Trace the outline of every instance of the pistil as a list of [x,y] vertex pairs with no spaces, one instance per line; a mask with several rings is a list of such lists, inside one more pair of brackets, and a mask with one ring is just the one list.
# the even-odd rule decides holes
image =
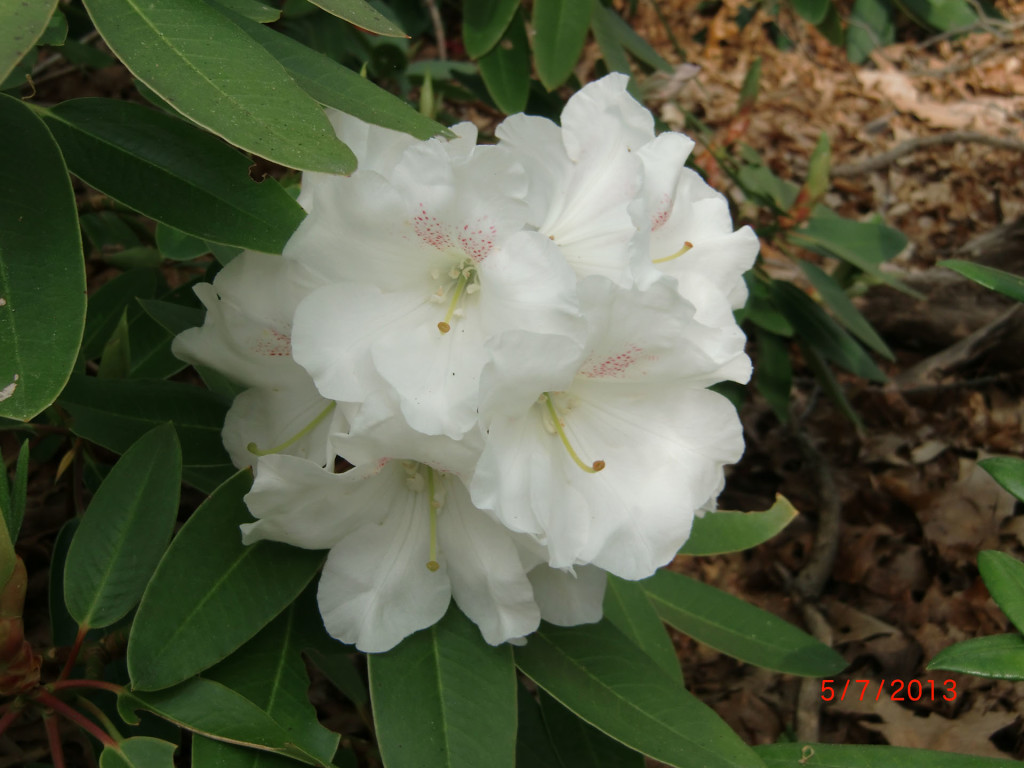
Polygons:
[[310,433],[332,412],[336,404],[335,402],[330,402],[316,417],[295,434],[283,442],[269,449],[259,449],[255,442],[250,442],[247,446],[247,450],[254,455],[259,456],[264,456],[280,452],[286,449]]
[[430,544],[429,555],[430,559],[425,566],[432,572],[436,572],[440,567],[437,557],[437,517],[441,504],[435,485],[435,479],[434,470],[426,466],[429,503],[430,527]]
[[541,397],[544,401],[550,417],[552,426],[558,435],[563,445],[575,463],[583,470],[589,473],[595,473],[600,471],[605,468],[606,464],[604,460],[597,460],[588,466],[579,456],[571,444],[566,434],[550,393],[544,393]]
[[657,264],[664,263],[675,259],[683,255],[693,248],[693,244],[687,240],[681,248],[669,256],[652,260],[652,263]]

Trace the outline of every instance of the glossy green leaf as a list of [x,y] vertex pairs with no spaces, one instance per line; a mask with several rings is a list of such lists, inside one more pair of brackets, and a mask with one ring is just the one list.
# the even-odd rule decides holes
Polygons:
[[541,712],[552,747],[558,758],[561,768],[644,768],[645,762],[643,755],[623,745],[582,720],[552,697],[541,691],[539,698]]
[[791,0],[794,10],[804,19],[813,25],[817,25],[824,21],[830,6],[830,0]]
[[195,237],[163,223],[157,223],[155,238],[157,247],[162,257],[175,261],[190,261],[209,253],[209,248],[205,241],[200,238]]
[[538,703],[532,693],[520,681],[517,700],[518,718],[516,753],[516,768],[564,768],[552,744]]
[[[300,606],[297,601],[287,608],[261,632],[226,659],[204,673],[204,678],[213,680],[240,694],[263,710],[289,733],[293,741],[309,753],[328,763],[337,749],[340,737],[322,726],[318,721],[316,711],[306,696],[310,682],[301,653],[305,644],[303,618],[299,616]],[[319,617],[312,593],[311,600],[302,603],[301,610],[312,611]],[[232,751],[231,745],[219,744],[212,751]]]
[[109,99],[79,99],[61,103],[43,115],[61,146],[71,171],[91,186],[150,217],[200,238],[278,254],[306,213],[272,178],[257,183],[249,177],[250,160],[214,137],[180,119],[137,104]]
[[931,27],[940,31],[967,30],[978,24],[978,16],[972,5],[966,0],[896,0],[896,4],[916,21],[923,26]]
[[1024,637],[1018,634],[1001,634],[967,640],[946,648],[939,652],[925,668],[929,670],[942,670],[966,673],[983,677],[1012,680],[1024,680]]
[[895,39],[895,26],[893,20],[893,6],[886,0],[855,0],[851,13],[847,32],[846,47],[847,55],[851,63],[860,64],[867,60],[873,50],[891,44]]
[[46,28],[57,4],[57,0],[39,0],[21,2],[11,0],[0,4],[0,84],[4,81],[15,66],[35,44]]
[[642,587],[638,582],[628,581],[609,575],[604,601],[604,616],[672,677],[681,679],[681,667],[673,645],[666,629]]
[[407,103],[330,58],[283,34],[243,19],[235,19],[239,26],[281,63],[298,85],[319,103],[343,111],[369,123],[408,133],[424,140],[447,131],[442,125],[421,115]]
[[297,768],[297,764],[292,758],[264,750],[245,747],[195,734],[192,735],[191,768]]
[[842,325],[867,346],[880,355],[890,360],[896,360],[892,351],[871,325],[855,306],[841,286],[828,274],[819,267],[809,262],[800,260],[799,265],[814,287],[819,293],[823,302],[832,312]]
[[489,92],[499,109],[508,114],[514,114],[525,110],[529,95],[531,78],[530,50],[524,21],[521,14],[516,14],[501,41],[479,60],[480,73]]
[[763,759],[767,768],[1007,768],[1020,764],[1014,761],[945,752],[879,745],[809,744],[797,742],[773,744],[754,747],[755,752]]
[[161,276],[157,269],[141,268],[122,273],[99,288],[89,299],[84,332],[80,354],[83,359],[95,359],[99,357],[107,341],[114,332],[121,317],[126,309],[133,310],[135,298],[153,298],[161,289]]
[[342,19],[360,28],[375,34],[392,37],[408,37],[400,27],[380,12],[365,0],[308,0],[313,4],[319,7],[328,13]]
[[793,326],[797,334],[802,340],[829,360],[855,374],[871,381],[882,382],[886,380],[885,376],[860,345],[807,295],[794,285],[783,281],[774,281],[771,287],[778,307]]
[[986,471],[1006,490],[1019,500],[1024,502],[1024,460],[1016,457],[991,457],[977,462]]
[[752,548],[772,538],[785,528],[799,513],[785,497],[777,495],[774,503],[768,510],[755,512],[727,511],[715,511],[694,520],[694,525],[689,538],[680,551],[681,554],[702,556],[736,552]]
[[201,326],[204,320],[205,312],[201,309],[165,301],[140,299],[139,303],[143,309],[152,319],[163,327],[168,333],[176,335],[190,328]]
[[479,59],[492,50],[505,35],[507,29],[520,4],[520,0],[462,0],[463,19],[462,34],[466,52],[471,59]]
[[297,597],[322,564],[325,555],[265,540],[248,547],[242,544],[238,525],[252,521],[243,499],[251,484],[251,473],[242,470],[205,501],[177,534],[148,586],[139,607],[128,644],[128,670],[135,690],[155,690],[174,685],[224,659],[256,634]]
[[197,0],[160,0],[159,4],[134,0],[85,0],[85,5],[103,39],[134,75],[185,116],[242,149],[289,167],[333,173],[352,173],[357,162],[349,149],[337,139],[322,109],[298,88],[278,62],[213,6]]
[[67,610],[64,598],[64,567],[68,551],[79,526],[81,518],[76,517],[67,521],[61,528],[54,543],[49,566],[48,595],[51,636],[54,646],[69,646],[74,642],[78,629],[78,625]]
[[754,374],[754,382],[758,391],[771,407],[776,417],[784,424],[789,422],[790,395],[792,384],[792,368],[788,342],[783,338],[760,327],[754,327],[757,352],[757,363]]
[[989,289],[994,290],[1019,302],[1024,302],[1024,277],[1001,270],[972,262],[956,259],[938,261],[938,265],[955,271]]
[[794,335],[794,329],[787,319],[776,309],[770,286],[772,281],[765,281],[748,272],[744,277],[749,290],[748,302],[740,311],[743,320],[749,319],[753,324],[773,334],[788,339]]
[[979,571],[991,596],[1018,630],[1024,633],[1024,563],[1005,553],[992,550],[986,550],[979,553],[978,560]]
[[180,449],[174,427],[166,423],[146,434],[129,448],[111,470],[92,499],[69,551],[64,573],[66,603],[71,615],[84,627],[106,627],[125,616],[138,602],[170,539],[178,510],[181,466]]
[[0,350],[0,417],[28,421],[52,404],[69,378],[81,342],[85,316],[85,275],[75,200],[60,151],[44,125],[26,104],[0,93],[0,123],[3,127],[3,140],[0,144]]
[[[595,0],[591,17],[591,29],[609,71],[615,71],[631,76],[631,68],[629,59],[624,47],[615,34],[612,18],[621,20],[614,9],[602,5],[599,0]],[[634,86],[631,80],[630,87]]]
[[791,624],[726,592],[683,575],[662,569],[642,583],[662,619],[677,630],[730,656],[774,671],[810,677],[833,675],[847,667],[846,661],[835,651]]
[[567,708],[598,729],[635,750],[676,768],[742,766],[757,767],[763,764],[725,722],[644,654],[626,637],[606,620],[597,624],[563,628],[542,623],[541,628],[530,636],[527,645],[515,649],[516,663],[524,673]]
[[761,57],[757,57],[752,61],[742,84],[739,97],[738,108],[740,111],[751,108],[755,102],[760,90],[760,81],[762,65],[762,61]]
[[443,621],[410,636],[389,652],[368,655],[371,698],[376,732],[383,762],[389,768],[513,768],[515,761],[516,714],[516,678],[510,645],[491,647],[483,639],[478,628],[452,603]]
[[184,465],[212,466],[230,463],[222,444],[220,435],[225,415],[230,404],[227,398],[195,386],[172,382],[144,380],[102,380],[75,374],[62,394],[59,403],[72,416],[71,429],[77,435],[121,454],[140,437],[154,427],[169,421],[174,423],[181,441]]
[[68,25],[66,16],[58,6],[49,20],[45,29],[35,44],[38,46],[48,45],[51,46],[63,46],[67,38],[68,29]]
[[127,311],[123,311],[119,322],[104,347],[100,360],[97,377],[101,379],[120,378],[126,378],[129,374],[131,366],[131,351]]
[[827,132],[821,132],[818,142],[809,160],[809,167],[805,185],[809,199],[815,202],[822,198],[829,188],[831,161],[831,149]]
[[851,404],[833,371],[824,358],[815,347],[798,339],[805,362],[812,372],[822,389],[840,409],[843,414],[851,421],[858,433],[862,433],[864,427],[863,423]]
[[588,31],[592,7],[591,3],[574,0],[534,0],[532,15],[534,57],[539,79],[549,91],[559,86],[568,78],[579,59]]
[[218,5],[255,22],[268,23],[277,21],[281,15],[280,9],[274,7],[260,0],[214,0]]
[[650,67],[669,73],[673,71],[672,66],[616,12],[611,7],[600,5],[601,12],[598,11],[599,2],[595,7],[592,23],[596,37],[598,26],[603,30],[602,34],[608,35],[637,59]]
[[177,748],[175,744],[151,737],[134,737],[123,740],[117,748],[106,746],[101,754],[99,764],[101,768],[174,768],[173,755]]
[[265,711],[242,695],[214,681],[196,677],[170,689],[154,692],[125,691],[118,696],[117,706],[122,718],[129,723],[137,722],[134,712],[141,709],[152,712],[182,727],[209,738],[265,750],[290,757],[310,765],[327,766],[329,762],[307,752],[302,745],[294,743],[292,734]]
[[[2,512],[6,529],[11,542],[17,542],[25,512],[27,497],[27,487],[28,465],[30,453],[29,448],[29,441],[25,440],[20,447],[15,464],[15,471],[13,482],[9,487],[5,468],[0,475],[0,512]],[[1,466],[7,466],[5,461]]]

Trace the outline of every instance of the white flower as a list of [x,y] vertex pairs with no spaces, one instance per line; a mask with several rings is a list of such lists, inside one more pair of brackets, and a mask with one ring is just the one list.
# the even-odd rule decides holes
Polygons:
[[470,485],[473,501],[513,530],[531,534],[549,549],[549,565],[563,569],[587,562],[627,579],[642,579],[669,561],[688,536],[693,515],[720,490],[723,466],[739,459],[744,445],[735,408],[723,397],[704,388],[724,379],[746,381],[750,371],[742,332],[703,326],[693,319],[693,307],[678,296],[673,282],[665,277],[645,291],[621,289],[602,277],[590,277],[581,283],[581,304],[589,331],[585,346],[559,336],[511,332],[497,339],[482,380],[481,419],[486,435],[484,450]]

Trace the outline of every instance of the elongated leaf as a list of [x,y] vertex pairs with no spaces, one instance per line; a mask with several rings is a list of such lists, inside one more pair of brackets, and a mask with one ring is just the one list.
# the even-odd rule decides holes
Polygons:
[[70,548],[64,573],[66,602],[71,615],[84,627],[107,627],[126,615],[138,602],[169,541],[177,515],[181,467],[180,449],[173,426],[166,424],[153,430],[138,440],[114,466],[93,498]]
[[611,738],[579,718],[553,698],[542,691],[539,697],[541,711],[552,746],[563,768],[644,768],[645,762],[643,756]]
[[791,0],[794,9],[800,16],[813,25],[817,25],[824,21],[830,6],[829,0]]
[[977,24],[978,16],[972,5],[965,0],[897,0],[896,4],[922,26],[929,26],[940,31],[965,30]]
[[473,59],[479,59],[489,52],[505,34],[507,28],[520,4],[520,0],[463,0],[462,6],[463,14],[462,35],[467,54]]
[[800,261],[799,265],[812,284],[821,296],[824,303],[833,312],[840,323],[872,350],[890,360],[896,359],[891,350],[853,303],[842,288],[832,277],[810,262]]
[[[596,34],[599,24],[605,34],[609,35],[622,47],[643,63],[653,68],[669,73],[673,71],[672,66],[614,10],[607,6],[601,6],[603,13],[599,12],[596,3],[592,24]],[[603,16],[602,20],[598,22],[598,15]]]
[[531,692],[520,683],[518,687],[518,720],[516,754],[516,768],[564,768],[552,744],[538,703]]
[[716,588],[677,573],[662,570],[642,583],[661,618],[676,629],[730,656],[774,671],[805,676],[825,676],[840,672],[847,664],[838,653],[796,627],[777,617]]
[[[76,517],[68,520],[60,530],[54,543],[50,561],[48,593],[49,613],[52,641],[55,646],[69,646],[74,642],[77,632],[77,624],[67,611],[64,595],[64,584],[63,573],[67,555],[81,519]],[[98,634],[102,630],[93,630]]]
[[202,325],[205,315],[202,309],[165,301],[140,299],[139,303],[143,309],[151,318],[162,326],[168,333],[176,335],[190,328]]
[[136,77],[188,118],[239,147],[289,167],[333,173],[351,173],[356,167],[355,156],[338,140],[321,108],[297,87],[277,61],[212,6],[198,0],[162,0],[158,3],[143,3],[138,0],[85,0],[85,5],[103,39]]
[[591,19],[591,29],[609,70],[631,75],[630,61],[625,49],[617,37],[612,26],[612,17],[619,19],[618,15],[612,8],[603,6],[600,2],[594,2],[594,7]]
[[330,58],[285,35],[246,20],[234,18],[237,24],[281,63],[300,87],[321,104],[343,111],[369,123],[408,133],[420,139],[425,139],[448,132],[442,125],[420,114],[407,103]]
[[174,768],[173,754],[177,748],[175,744],[151,737],[133,737],[120,742],[118,748],[106,747],[100,757],[100,768]]
[[940,651],[927,666],[928,670],[944,670],[967,673],[984,677],[1012,680],[1024,680],[1024,637],[1018,634],[1002,634],[977,638],[961,642]]
[[521,14],[516,14],[500,43],[479,59],[480,73],[490,94],[499,108],[508,115],[524,111],[528,100],[530,87],[530,50],[524,22]]
[[117,705],[122,718],[129,723],[138,722],[132,713],[140,709],[153,712],[183,727],[210,738],[264,750],[291,757],[311,765],[330,765],[293,742],[292,735],[279,723],[263,710],[240,694],[214,681],[201,678],[195,678],[167,690],[156,692],[124,692],[119,695]]
[[310,2],[331,14],[367,31],[384,36],[397,37],[408,37],[399,26],[378,11],[374,7],[364,0],[309,0]]
[[137,613],[128,645],[128,669],[134,689],[153,690],[169,687],[219,662],[261,630],[299,594],[321,566],[324,554],[265,541],[247,547],[242,544],[238,525],[252,521],[242,498],[251,485],[251,474],[244,470],[225,483],[196,511],[174,539],[147,588]]
[[532,15],[532,24],[535,35],[533,42],[535,63],[540,80],[549,91],[559,86],[568,78],[579,59],[586,37],[590,21],[591,3],[574,0],[535,0]]
[[158,223],[155,234],[156,244],[160,254],[164,258],[176,261],[189,261],[204,255],[209,252],[209,246],[202,240],[163,223]]
[[219,5],[256,22],[265,23],[277,21],[281,15],[281,11],[259,0],[213,0]]
[[1024,459],[1013,457],[992,457],[977,462],[984,469],[1006,490],[1019,500],[1024,502]]
[[776,280],[771,286],[778,307],[792,324],[800,338],[826,358],[855,374],[871,381],[885,382],[886,377],[857,342],[833,320],[809,297],[793,284]]
[[114,332],[121,317],[127,309],[132,310],[135,298],[154,298],[160,288],[160,275],[157,269],[141,268],[123,273],[102,286],[90,297],[89,301],[81,350],[81,356],[85,359],[94,359],[99,357],[106,342]]
[[1005,553],[992,550],[979,552],[978,564],[981,575],[993,599],[999,606],[1018,630],[1024,632],[1024,568],[1024,563]]
[[15,465],[15,472],[13,483],[8,487],[6,471],[0,472],[0,507],[9,538],[12,543],[17,541],[23,521],[27,498],[27,482],[29,455],[29,441],[25,439],[19,450]]
[[57,0],[35,0],[35,2],[7,2],[0,4],[0,84],[6,79],[14,67],[33,46],[46,29],[50,18],[57,4]]
[[893,6],[885,0],[855,0],[851,13],[847,34],[846,49],[849,60],[854,64],[862,64],[874,49],[891,44],[895,39],[895,26],[893,22]]
[[951,269],[988,288],[1003,294],[1019,302],[1024,302],[1024,277],[1001,270],[967,261],[956,259],[939,261],[937,265]]
[[195,734],[192,737],[191,768],[296,768],[297,764],[293,759],[273,752],[245,747]]
[[229,404],[227,398],[197,387],[173,382],[142,380],[103,380],[76,374],[62,393],[59,403],[72,415],[72,431],[77,435],[118,453],[123,453],[137,439],[154,427],[169,421],[173,422],[181,439],[184,465],[211,466],[231,463],[221,442],[220,433]]
[[383,762],[390,768],[477,768],[481,766],[513,768],[515,761],[516,709],[516,681],[510,646],[491,647],[484,642],[477,627],[465,617],[453,603],[440,623],[407,637],[399,646],[386,653],[368,655],[368,662],[373,713]]
[[627,581],[614,576],[609,576],[604,602],[604,616],[671,676],[681,678],[681,668],[674,647],[662,622],[641,585],[637,582]]
[[258,183],[249,177],[250,160],[212,136],[183,121],[141,105],[109,99],[79,99],[61,103],[44,115],[59,142],[72,172],[94,188],[156,220],[204,239],[278,254],[305,215],[300,206],[271,178]]
[[0,123],[3,127],[3,140],[0,144],[0,350],[0,417],[28,421],[52,404],[69,378],[81,341],[85,317],[85,272],[74,197],[60,151],[44,125],[23,102],[0,94]]
[[679,552],[689,555],[710,555],[741,551],[757,546],[775,536],[789,524],[799,513],[785,497],[778,495],[772,507],[762,512],[717,511],[696,519],[690,537]]
[[543,624],[524,647],[515,649],[516,663],[523,672],[576,715],[613,738],[646,755],[677,768],[740,766],[762,766],[761,761],[713,711],[694,697],[607,621],[598,624],[564,628]]
[[874,745],[848,745],[788,743],[753,747],[768,768],[856,768],[1006,768],[1020,764],[1014,761],[921,749]]
[[754,382],[759,392],[769,404],[779,421],[784,424],[789,422],[790,395],[792,384],[792,369],[788,344],[785,339],[760,327],[754,327],[757,350],[757,363],[755,367]]

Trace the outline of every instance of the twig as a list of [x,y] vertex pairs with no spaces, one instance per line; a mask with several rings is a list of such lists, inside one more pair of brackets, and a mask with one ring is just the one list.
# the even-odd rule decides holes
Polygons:
[[963,142],[980,143],[1024,153],[1024,142],[1013,139],[997,137],[978,132],[968,131],[954,131],[932,136],[919,137],[905,141],[885,153],[859,162],[831,167],[831,177],[851,177],[885,168],[899,158],[930,146]]
[[38,690],[33,697],[36,701],[75,724],[90,734],[105,746],[118,747],[118,742],[109,734],[99,726],[74,709],[45,690]]
[[65,764],[59,729],[58,721],[54,715],[44,714],[43,721],[48,743],[50,748],[50,756],[55,768],[65,768]]
[[438,56],[440,60],[447,61],[447,48],[445,32],[439,10],[435,0],[423,0],[427,7],[433,26],[434,34],[438,49]]

